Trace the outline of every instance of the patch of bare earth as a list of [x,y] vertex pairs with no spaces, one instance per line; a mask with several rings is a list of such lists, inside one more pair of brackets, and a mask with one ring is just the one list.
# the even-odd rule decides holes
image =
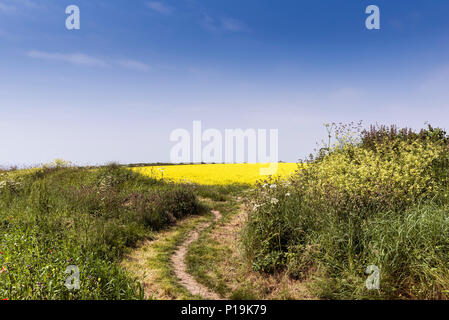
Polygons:
[[[191,232],[180,246],[172,257],[172,262],[174,271],[176,276],[181,284],[193,295],[198,295],[206,299],[211,300],[221,300],[221,297],[216,293],[210,290],[210,289],[199,283],[187,272],[187,266],[185,260],[188,249],[191,244],[198,239],[200,233],[212,223],[204,223],[200,225],[195,230]],[[215,215],[215,220],[219,220],[221,216],[220,212],[214,210],[211,212]]]

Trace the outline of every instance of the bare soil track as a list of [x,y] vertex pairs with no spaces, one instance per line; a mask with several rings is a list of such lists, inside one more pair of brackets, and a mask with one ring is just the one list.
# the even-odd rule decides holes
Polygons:
[[[185,260],[188,249],[191,244],[198,239],[200,233],[206,228],[210,226],[212,222],[199,225],[196,229],[189,234],[173,255],[171,261],[172,259],[173,268],[176,276],[179,280],[182,285],[193,295],[199,295],[208,300],[223,300],[219,295],[203,285],[197,282],[187,271],[187,266]],[[213,210],[212,212],[215,217],[214,221],[220,220],[221,216],[220,211]]]

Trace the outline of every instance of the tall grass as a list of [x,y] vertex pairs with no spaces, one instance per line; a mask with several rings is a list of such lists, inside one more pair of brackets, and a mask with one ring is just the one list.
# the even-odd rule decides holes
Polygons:
[[[143,297],[143,292],[138,283],[123,272],[116,263],[128,248],[141,239],[187,215],[200,213],[205,209],[199,202],[190,186],[171,185],[145,177],[115,165],[93,169],[70,167],[57,165],[29,171],[3,172],[0,177],[0,287],[0,298],[17,299],[137,299]],[[76,265],[80,271],[80,290],[68,290],[64,284],[68,276],[65,272],[69,265]]]
[[[256,271],[267,272],[285,270],[293,277],[310,280],[312,290],[320,297],[343,299],[373,298],[398,299],[449,299],[449,207],[448,203],[449,161],[446,132],[430,127],[418,133],[403,129],[379,127],[361,133],[360,139],[340,140],[334,147],[324,150],[308,166],[301,170],[289,181],[269,181],[257,188],[253,195],[252,209],[244,232],[243,243],[246,255]],[[380,290],[369,290],[365,284],[367,277],[365,271],[370,264],[380,268]]]

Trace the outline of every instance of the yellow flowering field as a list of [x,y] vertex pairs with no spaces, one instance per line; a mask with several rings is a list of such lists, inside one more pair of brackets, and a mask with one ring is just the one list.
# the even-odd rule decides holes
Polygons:
[[[188,182],[209,185],[224,185],[236,183],[251,184],[255,184],[256,181],[266,179],[268,176],[260,174],[260,168],[269,168],[269,164],[255,163],[257,164],[205,164],[183,165],[153,166],[131,168],[135,171],[145,175],[160,179],[161,178],[176,182]],[[273,176],[289,177],[298,167],[298,163],[279,163],[277,171]]]

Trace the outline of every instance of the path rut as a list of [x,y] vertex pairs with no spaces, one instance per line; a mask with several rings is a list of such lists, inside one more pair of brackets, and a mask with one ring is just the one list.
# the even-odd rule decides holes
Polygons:
[[[205,286],[197,282],[187,271],[187,266],[185,260],[188,249],[191,244],[198,239],[200,233],[206,228],[212,224],[212,222],[199,225],[196,229],[189,234],[182,244],[181,244],[173,255],[171,261],[172,259],[173,268],[176,276],[179,280],[182,285],[193,295],[199,295],[208,300],[223,300],[220,296]],[[212,212],[214,215],[214,221],[220,220],[221,216],[220,211],[213,210]]]

